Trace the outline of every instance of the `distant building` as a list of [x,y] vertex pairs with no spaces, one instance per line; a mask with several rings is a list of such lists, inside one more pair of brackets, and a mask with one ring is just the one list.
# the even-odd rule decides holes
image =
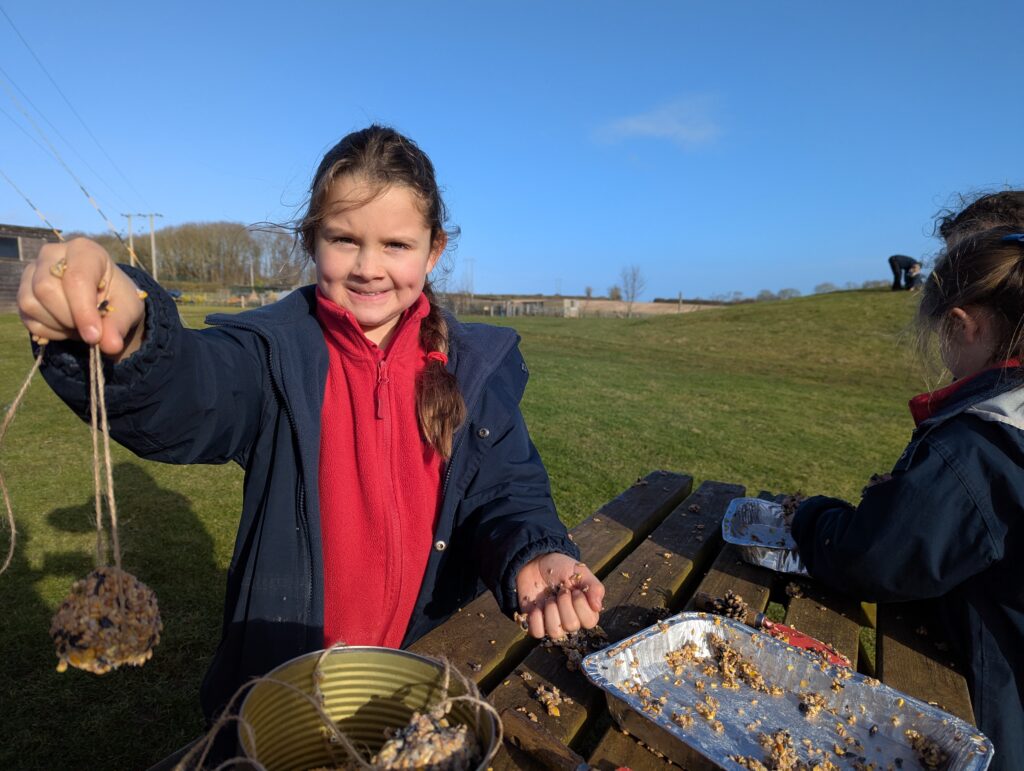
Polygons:
[[494,295],[469,295],[458,293],[442,295],[442,302],[458,315],[480,315],[514,317],[519,316],[550,316],[568,318],[599,317],[625,317],[629,314],[638,317],[684,313],[711,307],[712,304],[689,302],[634,302],[631,307],[625,301],[591,297],[538,295],[528,296]]
[[44,243],[57,242],[58,238],[54,231],[44,228],[37,228],[0,224],[0,311],[10,311],[15,309],[18,286],[25,262],[35,259]]

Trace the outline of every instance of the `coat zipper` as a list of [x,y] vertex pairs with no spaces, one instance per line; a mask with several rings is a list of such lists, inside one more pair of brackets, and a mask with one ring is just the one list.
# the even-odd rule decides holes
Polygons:
[[[266,334],[256,326],[241,323],[233,319],[225,319],[221,324],[249,331],[260,337],[265,343],[267,347],[267,356],[268,370],[273,387],[282,403],[294,436],[298,436],[297,424],[290,405],[284,394],[283,389],[277,381],[273,364],[272,342]],[[307,591],[305,613],[307,620],[312,614],[314,588],[313,590],[312,570],[313,558],[308,516],[305,503],[305,474],[301,474],[302,482],[299,486],[297,498],[297,504],[300,516],[306,525],[307,563],[306,581]],[[301,469],[301,453],[299,457]]]

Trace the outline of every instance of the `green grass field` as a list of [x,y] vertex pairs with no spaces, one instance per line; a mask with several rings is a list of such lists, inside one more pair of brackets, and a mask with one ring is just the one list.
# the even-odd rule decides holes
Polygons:
[[[731,307],[649,320],[521,318],[507,321],[519,330],[532,375],[523,406],[532,433],[551,474],[555,500],[567,525],[575,524],[648,471],[659,468],[691,473],[697,482],[710,479],[744,484],[753,495],[759,491],[825,493],[855,498],[871,473],[888,469],[904,447],[912,426],[905,401],[926,386],[907,344],[914,299],[904,293],[858,291]],[[93,567],[94,543],[90,435],[39,379],[33,384],[0,453],[19,525],[13,567],[0,578],[0,651],[5,671],[0,683],[0,768],[145,769],[199,733],[198,685],[218,638],[223,587],[239,510],[242,473],[237,467],[174,467],[140,461],[115,447],[115,478],[124,565],[157,591],[165,626],[162,642],[148,665],[99,677],[72,670],[58,675],[48,631],[51,614],[72,583]],[[10,402],[31,364],[26,335],[14,314],[0,315],[0,402]],[[199,326],[203,309],[185,309],[189,324]],[[0,550],[6,550],[7,533],[0,529]]]

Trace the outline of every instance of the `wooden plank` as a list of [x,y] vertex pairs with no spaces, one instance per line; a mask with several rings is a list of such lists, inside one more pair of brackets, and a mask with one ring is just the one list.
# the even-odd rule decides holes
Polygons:
[[[447,659],[463,673],[487,690],[499,681],[535,644],[517,624],[503,614],[490,592],[484,592],[442,624],[409,646],[410,651]],[[598,576],[608,572],[623,553],[649,533],[692,489],[692,476],[655,470],[609,502],[593,515],[573,529],[572,537],[580,548],[583,559]]]
[[[612,643],[656,622],[661,610],[673,607],[675,600],[694,584],[721,546],[721,520],[730,500],[743,494],[743,487],[717,482],[705,482],[671,514],[659,528],[608,576],[605,583],[608,598],[605,603],[609,610],[603,615],[602,624]],[[642,580],[637,582],[637,573]]]
[[600,771],[614,771],[618,768],[628,768],[634,771],[669,771],[679,767],[667,758],[646,746],[627,733],[614,726],[606,731],[596,749],[588,762],[591,767]]
[[572,539],[579,546],[583,560],[597,576],[602,577],[638,543],[660,524],[666,517],[692,491],[693,477],[660,470],[651,472],[614,499],[603,505],[596,513],[579,524],[571,532]]
[[836,597],[834,602],[831,594],[811,590],[812,596],[790,599],[785,618],[785,624],[832,646],[849,659],[854,670],[856,670],[859,651],[860,623],[848,616],[851,606],[859,611],[859,604]]
[[[974,718],[967,683],[948,651],[941,648],[944,644],[936,624],[929,624],[934,617],[929,611],[927,603],[878,604],[877,665],[878,676],[885,684],[924,701],[935,704],[974,725]],[[919,634],[922,626],[929,634]]]
[[[729,500],[743,492],[739,486],[707,482],[672,512],[663,523],[609,574],[605,581],[606,595],[601,624],[612,643],[652,623],[674,604],[683,589],[699,572],[699,566],[709,563],[720,544],[720,521]],[[556,647],[541,647],[531,652],[518,669],[490,693],[489,700],[498,710],[521,707],[533,712],[544,727],[567,744],[571,743],[591,715],[605,707],[604,693],[589,684],[581,673],[567,670],[565,655]],[[549,716],[533,696],[540,685],[556,687],[573,701],[559,706],[560,716]],[[516,767],[514,760],[502,751],[491,765],[496,771]],[[530,679],[520,676],[524,671]]]
[[[735,547],[730,544],[725,544],[710,569],[694,592],[706,594],[714,598],[722,597],[730,590],[741,596],[751,611],[762,612],[766,609],[775,576],[773,571],[744,562]],[[695,610],[694,598],[690,596],[685,606],[685,610]]]
[[[531,722],[527,717],[516,711],[505,709],[499,715],[503,727],[506,749],[516,748],[526,754],[532,763],[538,763],[549,771],[577,771],[585,765],[583,758],[570,749],[559,739],[551,734],[538,723]],[[521,769],[523,765],[517,757],[516,762]]]

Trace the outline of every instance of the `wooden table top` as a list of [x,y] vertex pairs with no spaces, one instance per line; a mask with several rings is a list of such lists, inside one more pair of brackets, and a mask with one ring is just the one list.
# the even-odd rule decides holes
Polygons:
[[[721,519],[731,499],[747,494],[741,485],[704,481],[694,492],[692,476],[655,470],[571,530],[583,559],[606,585],[605,609],[600,622],[610,645],[675,612],[694,609],[694,596],[701,592],[719,598],[730,590],[740,595],[752,611],[765,611],[807,634],[830,644],[850,660],[854,668],[921,700],[935,704],[973,724],[973,716],[966,682],[923,604],[868,605],[826,589],[807,578],[783,575],[742,561],[734,548],[721,539]],[[413,651],[447,659],[477,683],[497,709],[517,712],[545,729],[544,736],[576,752],[594,769],[663,769],[671,762],[623,732],[609,716],[605,694],[573,669],[559,646],[539,644],[500,612],[491,594],[486,592],[411,647]],[[507,742],[492,764],[494,769],[532,769],[566,767],[562,761],[523,752]],[[549,715],[534,695],[540,685],[556,688],[571,700],[559,705],[557,716]]]

